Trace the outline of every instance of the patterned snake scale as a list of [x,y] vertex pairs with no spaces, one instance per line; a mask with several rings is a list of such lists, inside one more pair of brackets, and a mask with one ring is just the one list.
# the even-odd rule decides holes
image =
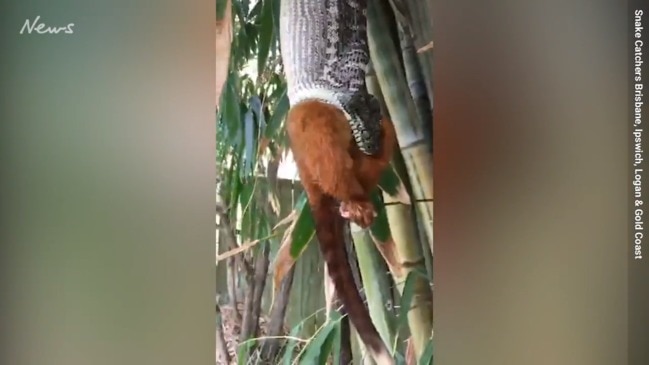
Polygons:
[[362,152],[369,155],[377,153],[380,148],[380,129],[381,113],[378,101],[368,93],[365,78],[366,72],[369,62],[369,50],[367,36],[367,0],[281,0],[280,31],[280,41],[281,53],[288,86],[288,96],[291,106],[307,99],[314,99],[334,105],[343,110],[350,124],[355,141]]

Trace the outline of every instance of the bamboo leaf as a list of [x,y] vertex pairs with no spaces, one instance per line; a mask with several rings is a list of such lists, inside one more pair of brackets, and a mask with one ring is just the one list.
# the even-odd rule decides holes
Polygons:
[[[393,310],[384,304],[392,301],[392,281],[385,269],[381,256],[374,248],[375,244],[367,231],[358,229],[352,224],[352,235],[357,258],[359,271],[361,275],[368,308],[371,317],[374,324],[382,338],[387,343],[393,343],[396,339]],[[386,244],[382,245],[376,244],[376,246],[386,247]]]
[[265,136],[269,138],[273,137],[282,124],[283,121],[290,107],[289,100],[288,100],[286,84],[284,82],[279,89],[280,91],[276,105],[272,114],[265,132]]
[[244,57],[246,61],[250,56],[256,52],[256,48],[258,43],[258,33],[257,29],[253,23],[247,23],[241,28],[245,35],[245,50]]
[[[259,0],[261,1],[256,1],[255,5],[254,6],[249,12],[249,18],[258,18],[260,15],[262,10],[263,2],[263,1]],[[248,1],[242,1],[244,2],[251,3]]]
[[265,130],[266,126],[266,120],[261,100],[257,95],[254,95],[249,99],[250,107],[257,119],[257,124],[259,129]]
[[407,321],[407,315],[410,310],[414,293],[415,286],[417,273],[409,272],[406,278],[401,297],[400,304],[397,326],[398,330],[404,327],[403,326]]
[[375,218],[373,223],[370,228],[371,233],[375,238],[381,242],[385,242],[389,239],[391,235],[386,211],[385,206],[381,198],[378,190],[375,190],[371,196],[373,203],[377,212],[377,216]]
[[303,327],[304,321],[299,322],[291,331],[289,335],[289,339],[287,342],[282,359],[283,365],[291,365],[293,354],[297,345],[298,341],[297,341],[292,338],[297,338]]
[[[271,42],[273,38],[273,0],[263,0],[263,7],[261,11],[261,15],[259,37],[259,41],[257,49],[258,67],[258,76],[261,76],[266,68]],[[258,2],[262,4],[261,0]]]
[[252,348],[255,342],[256,342],[254,338],[250,340],[244,341],[243,343],[239,344],[237,351],[237,357],[238,359],[237,364],[240,365],[244,365],[248,364],[249,359],[251,351]]
[[410,196],[402,180],[392,164],[390,164],[384,171],[381,176],[378,185],[382,190],[392,197],[395,198],[402,203],[407,205],[411,204]]
[[418,362],[418,365],[432,365],[433,363],[433,343],[432,338],[428,343],[423,352]]
[[240,27],[234,37],[233,43],[231,47],[231,61],[232,69],[238,69],[243,62],[247,59],[250,52],[250,43],[249,38],[245,24]]
[[387,193],[392,196],[396,194],[399,186],[401,182],[401,180],[391,164],[382,172],[378,185]]
[[245,149],[244,172],[244,176],[249,176],[253,175],[253,168],[255,164],[256,151],[257,139],[257,135],[255,132],[255,123],[252,110],[249,109],[245,114],[244,120],[245,140]]
[[333,360],[333,364],[341,364],[340,358],[342,343],[342,324],[339,322],[335,329],[335,334],[333,340],[333,345],[330,350],[332,353]]
[[234,210],[234,208],[238,202],[241,192],[243,186],[236,167],[238,165],[238,161],[234,161],[229,173],[230,177],[230,200],[229,198],[230,209]]
[[242,24],[245,23],[246,19],[247,12],[247,8],[243,8],[248,5],[248,1],[241,1],[235,0],[231,2],[233,7],[234,12],[237,16]]
[[226,9],[229,2],[228,0],[217,0],[216,3],[216,18],[217,20],[221,20],[224,18]]
[[221,140],[232,140],[241,123],[240,108],[240,102],[236,88],[237,77],[235,73],[231,72],[228,78],[222,95],[221,104],[219,109],[222,110],[222,117],[226,124],[227,128],[227,136]]
[[273,31],[271,42],[270,57],[276,58],[280,56],[279,39],[279,32],[281,4],[281,0],[268,0],[272,2],[272,9]]
[[291,224],[284,233],[284,237],[275,257],[274,264],[273,287],[273,294],[279,288],[283,279],[295,262],[302,253],[315,234],[315,229],[310,209],[307,201],[306,194],[302,193],[297,202],[293,212],[290,215],[294,217]]
[[279,33],[280,18],[281,4],[281,0],[272,0],[273,4],[272,7],[274,8],[272,9],[273,15],[273,25],[274,33],[275,37],[278,37]]
[[340,354],[340,335],[341,331],[340,322],[336,321],[333,329],[326,338],[321,348],[318,364],[322,365],[326,365],[328,360],[329,356],[334,348],[337,347],[338,349],[337,353],[333,353],[334,359],[334,363],[339,363],[338,358]]
[[291,254],[290,251],[292,239],[292,233],[295,228],[297,214],[290,225],[284,233],[284,236],[281,244],[276,254],[273,265],[274,269],[273,280],[273,303],[274,301],[274,295],[279,288],[283,279],[294,264],[296,260]]
[[394,355],[396,364],[399,365],[409,365],[404,356],[398,352],[395,352]]
[[329,355],[331,348],[327,349],[326,343],[331,333],[335,331],[336,326],[339,325],[339,318],[334,319],[338,313],[334,312],[332,315],[332,320],[325,324],[315,336],[310,341],[305,348],[303,354],[300,359],[300,364],[302,365],[325,364],[315,359],[321,360]]
[[400,261],[395,241],[390,237],[385,241],[379,241],[374,235],[370,235],[377,249],[384,260],[388,266],[390,271],[396,276],[401,276],[404,268]]
[[292,240],[290,248],[290,253],[293,258],[297,258],[301,253],[309,242],[311,241],[315,234],[315,224],[309,204],[305,193],[302,193],[296,205],[296,208],[298,212],[298,219],[297,217],[295,228],[292,233]]

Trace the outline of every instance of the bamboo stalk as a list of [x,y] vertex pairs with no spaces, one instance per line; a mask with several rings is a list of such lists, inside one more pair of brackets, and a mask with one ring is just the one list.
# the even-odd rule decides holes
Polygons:
[[426,87],[432,103],[433,87],[433,78],[432,74],[433,66],[433,51],[434,47],[433,38],[432,13],[432,0],[391,0],[392,6],[397,6],[404,10],[405,15],[407,32],[413,37],[413,42],[421,70],[426,83]]
[[[369,92],[378,100],[384,114],[388,117],[390,117],[375,73],[371,63],[369,69],[367,76],[367,84]],[[432,253],[428,244],[425,230],[423,227],[418,230],[420,234],[418,237],[418,243],[422,250],[426,268],[429,278],[432,282]],[[412,187],[408,175],[405,163],[400,151],[396,150],[392,160],[392,164],[398,174],[403,178],[403,182],[408,192],[412,192]],[[397,242],[409,242],[410,237],[401,237],[392,235]],[[395,199],[384,194],[384,201],[396,201]],[[423,223],[419,222],[418,227]]]
[[[399,292],[403,293],[405,281],[409,273],[416,268],[424,268],[425,262],[421,246],[414,243],[418,242],[417,227],[412,223],[415,221],[412,210],[408,206],[400,204],[391,204],[386,206],[386,212],[390,226],[390,230],[395,244],[398,257],[398,266],[391,269]],[[415,278],[414,293],[411,304],[412,308],[408,313],[408,324],[417,356],[421,356],[431,335],[433,328],[433,317],[432,294],[428,281],[421,278]],[[391,203],[391,197],[384,193],[384,199],[386,203]],[[378,244],[388,244],[379,242]]]
[[[401,149],[395,153],[395,166],[401,171],[406,166],[408,179],[411,184],[419,219],[425,228],[426,235],[423,244],[419,236],[415,216],[412,207],[400,204],[385,204],[393,242],[376,242],[380,245],[394,244],[396,249],[396,263],[390,267],[399,291],[403,293],[405,280],[413,268],[427,266],[432,277],[432,257],[427,256],[427,248],[432,249],[432,202],[423,204],[415,201],[432,193],[432,155],[424,143],[425,137],[416,107],[410,92],[399,57],[400,53],[393,40],[381,29],[389,18],[385,13],[390,10],[384,5],[373,2],[368,11],[370,50],[376,77],[372,74],[368,78],[368,87],[379,101],[385,101],[387,112],[395,125]],[[429,283],[422,278],[415,278],[414,294],[407,317],[412,340],[412,345],[417,356],[421,356],[432,334],[433,318],[432,293]],[[398,203],[395,199],[384,193],[384,202],[389,203]]]
[[425,228],[428,242],[432,251],[433,230],[432,226],[433,214],[433,206],[432,155],[426,146],[424,132],[406,81],[405,74],[400,62],[400,53],[391,38],[386,36],[385,28],[390,18],[387,13],[390,9],[385,2],[377,0],[369,3],[368,10],[368,26],[369,46],[373,64],[386,105],[395,127],[401,150],[412,186],[413,202]]
[[418,60],[416,51],[411,34],[404,28],[400,26],[399,36],[403,61],[407,83],[421,124],[430,154],[432,154],[432,123],[427,122],[432,120],[432,108],[431,104],[432,96],[427,90],[427,84]]

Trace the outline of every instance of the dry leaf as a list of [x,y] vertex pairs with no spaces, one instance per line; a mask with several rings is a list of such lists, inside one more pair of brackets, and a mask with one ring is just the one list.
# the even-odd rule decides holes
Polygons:
[[258,146],[258,154],[261,155],[266,149],[270,143],[270,139],[266,138],[267,137],[262,137],[259,139]]
[[384,242],[379,241],[374,235],[370,233],[372,239],[381,255],[384,259],[393,275],[397,277],[403,276],[403,267],[400,261],[398,252],[396,248],[396,245],[391,236],[388,240]]
[[416,53],[422,53],[429,50],[433,49],[434,42],[432,41],[430,42],[418,49],[417,49]]
[[289,227],[285,230],[281,244],[277,252],[274,263],[273,284],[273,296],[279,288],[283,279],[294,264],[295,260],[291,255],[290,251],[292,240],[292,234],[297,220],[294,219]]
[[407,342],[406,349],[405,353],[406,365],[417,365],[417,358],[413,342],[412,336],[405,341]]
[[335,302],[336,297],[336,293],[334,284],[331,278],[328,273],[328,268],[325,262],[324,269],[324,288],[325,298],[326,318],[326,322],[328,322],[330,318],[330,313],[332,312],[333,306]]
[[268,194],[268,201],[271,208],[274,214],[279,215],[280,213],[281,208],[279,200],[276,194],[272,192]]
[[273,230],[274,230],[284,225],[289,223],[293,223],[298,216],[297,210],[293,210],[284,218],[277,223],[273,228]]
[[219,255],[218,253],[216,256],[216,261],[217,263],[230,257],[234,256],[247,250],[255,245],[261,241],[261,240],[258,239],[244,244],[236,248],[226,252]]

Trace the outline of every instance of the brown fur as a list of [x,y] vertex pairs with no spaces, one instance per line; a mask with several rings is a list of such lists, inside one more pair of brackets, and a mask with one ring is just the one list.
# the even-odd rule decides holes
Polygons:
[[332,281],[349,317],[377,364],[392,364],[387,348],[380,337],[358,292],[350,269],[344,244],[344,216],[360,226],[365,228],[370,226],[375,216],[375,210],[369,195],[376,186],[383,171],[389,164],[396,141],[394,127],[386,117],[382,121],[382,142],[381,151],[375,156],[364,155],[357,147],[352,137],[350,126],[343,113],[336,107],[317,101],[304,101],[292,107],[287,118],[287,129],[299,174],[313,213],[318,241]]

